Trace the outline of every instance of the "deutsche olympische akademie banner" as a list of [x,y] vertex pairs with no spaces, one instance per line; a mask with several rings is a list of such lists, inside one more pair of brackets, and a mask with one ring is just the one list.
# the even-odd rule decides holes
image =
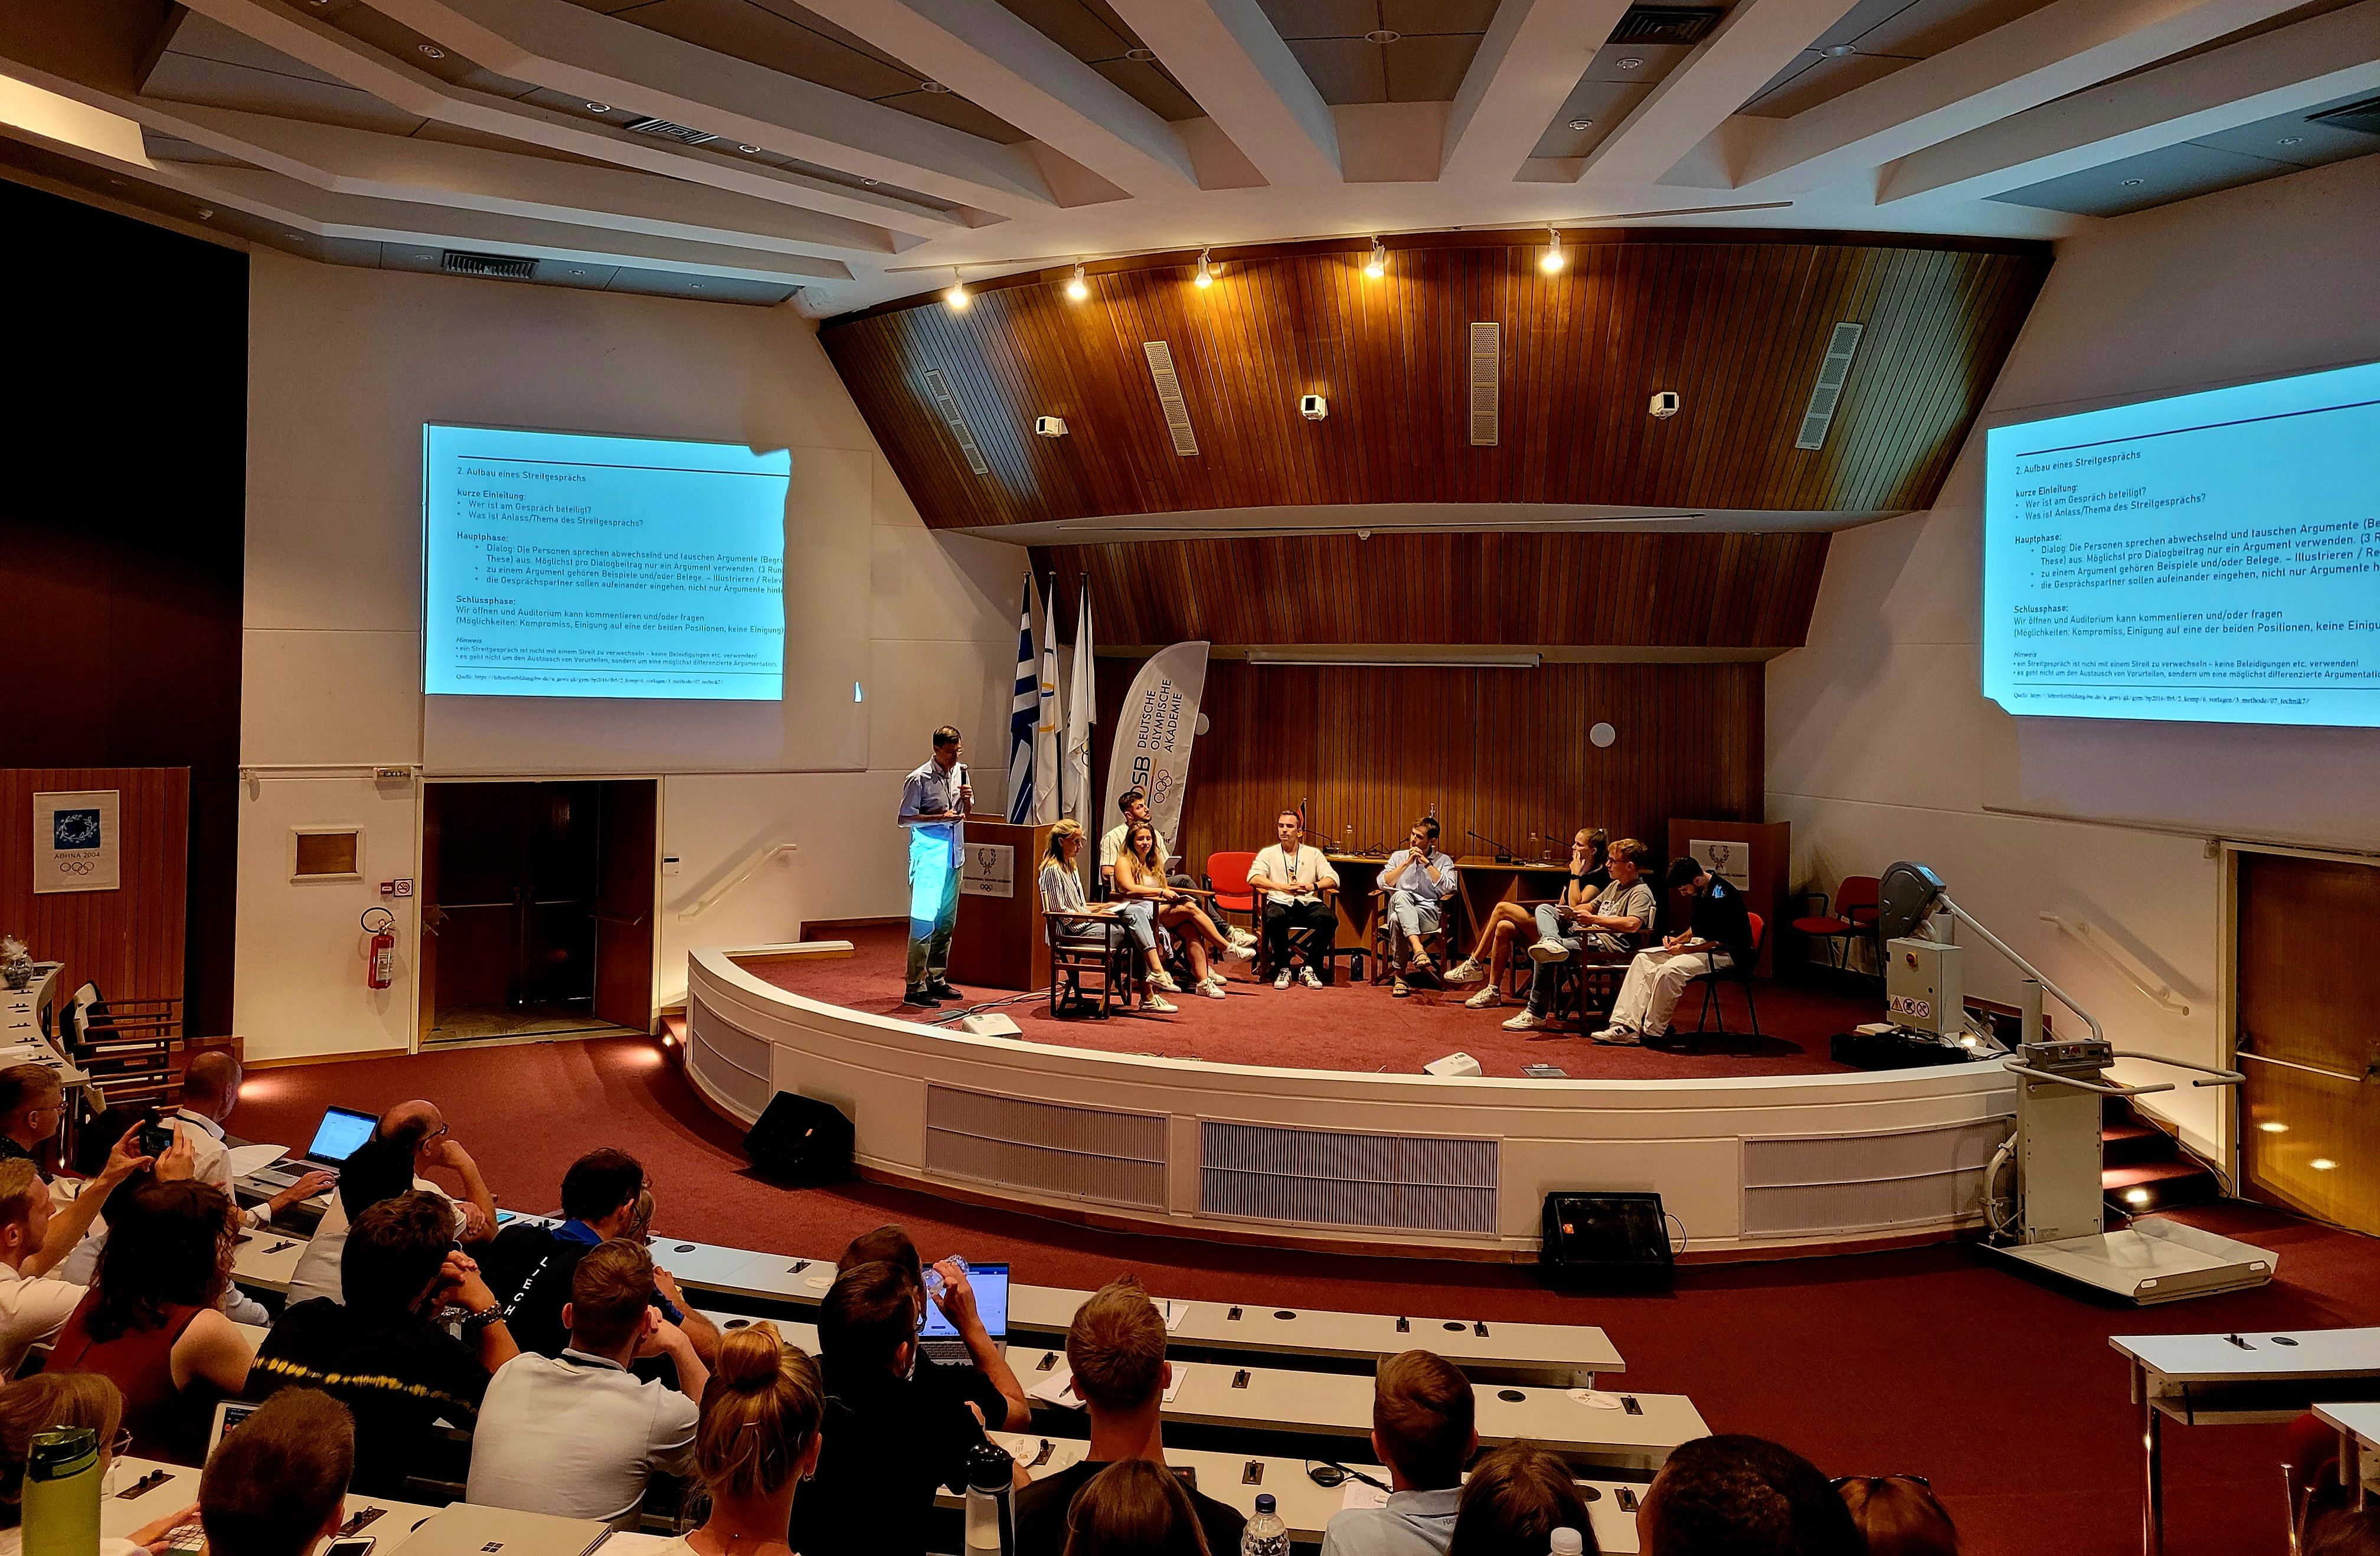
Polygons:
[[1147,793],[1156,830],[1170,852],[1177,836],[1208,660],[1208,643],[1203,640],[1172,644],[1151,657],[1137,673],[1123,699],[1111,735],[1111,754],[1102,816],[1111,826],[1117,816],[1116,800],[1127,788],[1139,787]]

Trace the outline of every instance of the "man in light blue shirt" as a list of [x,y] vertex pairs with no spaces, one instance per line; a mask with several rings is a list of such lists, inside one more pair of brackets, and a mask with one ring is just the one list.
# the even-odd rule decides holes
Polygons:
[[1393,993],[1396,997],[1408,997],[1407,974],[1436,977],[1422,938],[1438,931],[1441,922],[1441,903],[1458,889],[1457,871],[1451,858],[1435,848],[1432,823],[1426,819],[1411,828],[1406,846],[1391,855],[1378,877],[1378,887],[1389,894],[1385,909],[1390,922],[1389,950],[1396,973]]
[[1381,1463],[1390,1469],[1392,1488],[1384,1505],[1344,1509],[1329,1520],[1320,1556],[1446,1556],[1455,1527],[1463,1468],[1477,1451],[1474,1394],[1468,1380],[1447,1359],[1424,1350],[1411,1350],[1382,1363],[1376,1380],[1371,1443]]
[[971,809],[972,792],[966,779],[960,732],[946,724],[933,733],[933,757],[905,778],[898,821],[910,831],[908,875],[910,891],[909,925],[904,1003],[923,1008],[938,1008],[942,1002],[964,997],[946,979],[949,949],[956,918],[964,840],[964,817]]

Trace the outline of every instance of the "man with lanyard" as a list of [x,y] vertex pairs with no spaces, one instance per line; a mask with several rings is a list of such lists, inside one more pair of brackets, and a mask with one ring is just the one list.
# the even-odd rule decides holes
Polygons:
[[1411,827],[1406,846],[1392,855],[1379,873],[1377,884],[1388,895],[1384,907],[1388,919],[1389,952],[1395,973],[1393,997],[1408,997],[1407,973],[1435,980],[1436,974],[1425,949],[1424,936],[1437,932],[1441,924],[1441,903],[1457,890],[1457,872],[1451,858],[1436,849],[1430,821],[1423,821]]
[[1285,809],[1277,815],[1277,844],[1257,852],[1249,874],[1249,887],[1264,895],[1262,918],[1277,990],[1286,990],[1293,979],[1306,988],[1322,988],[1313,964],[1330,958],[1336,934],[1337,911],[1330,897],[1340,889],[1338,874],[1320,850],[1304,845],[1301,813]]
[[1752,931],[1742,893],[1691,857],[1681,857],[1670,866],[1667,882],[1671,889],[1689,888],[1693,893],[1689,930],[1665,937],[1659,949],[1643,950],[1633,958],[1612,1010],[1609,1026],[1591,1034],[1594,1042],[1609,1045],[1635,1045],[1667,1033],[1670,1016],[1688,982],[1714,970],[1733,966],[1751,954]]
[[933,732],[933,756],[905,778],[898,823],[909,830],[908,869],[910,905],[904,1004],[936,1009],[942,1002],[964,997],[946,979],[949,948],[956,918],[964,841],[964,818],[971,808],[972,790],[965,779],[960,732],[948,724]]
[[[564,1314],[577,1265],[595,1246],[626,1234],[637,1215],[645,1183],[645,1171],[636,1158],[616,1149],[602,1148],[582,1156],[565,1172],[560,1195],[565,1220],[551,1226],[523,1222],[502,1230],[480,1261],[484,1277],[499,1301],[507,1327],[522,1350],[556,1357],[572,1343]],[[719,1333],[700,1313],[686,1312],[675,1283],[666,1270],[655,1268],[652,1301],[662,1319],[682,1330],[706,1365],[717,1355]]]

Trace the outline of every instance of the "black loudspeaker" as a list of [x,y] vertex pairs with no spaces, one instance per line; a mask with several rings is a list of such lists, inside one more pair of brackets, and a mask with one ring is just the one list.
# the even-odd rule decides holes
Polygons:
[[759,1174],[770,1180],[802,1185],[836,1183],[849,1177],[856,1137],[853,1122],[832,1104],[789,1092],[777,1092],[743,1143]]
[[1540,1269],[1549,1284],[1565,1288],[1668,1290],[1674,1272],[1674,1254],[1659,1195],[1648,1192],[1557,1191],[1547,1195],[1543,1206]]

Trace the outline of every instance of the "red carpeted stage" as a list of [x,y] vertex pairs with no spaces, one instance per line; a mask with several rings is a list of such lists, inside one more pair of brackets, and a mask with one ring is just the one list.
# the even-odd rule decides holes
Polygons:
[[[1388,987],[1345,980],[1318,991],[1256,983],[1243,963],[1231,967],[1231,993],[1221,1002],[1184,993],[1172,996],[1177,1014],[1117,1015],[1108,1019],[1050,1016],[1046,993],[999,1007],[1033,1040],[1094,1050],[1230,1064],[1409,1073],[1458,1049],[1477,1059],[1490,1076],[1520,1076],[1525,1064],[1551,1064],[1573,1076],[1633,1080],[1839,1073],[1846,1069],[1827,1057],[1830,1035],[1883,1016],[1881,997],[1862,999],[1763,979],[1755,984],[1763,1037],[1749,1037],[1742,991],[1731,985],[1719,993],[1731,1036],[1682,1037],[1675,1049],[1601,1048],[1570,1030],[1511,1033],[1500,1025],[1519,1005],[1474,1012],[1461,1003],[1481,986],[1416,990],[1409,999],[1393,999]],[[930,1022],[937,1017],[901,1004],[905,930],[885,927],[853,930],[851,958],[747,964],[748,970],[778,987],[867,1014]],[[1703,998],[1697,988],[1680,1004],[1680,1024],[1690,1034]],[[972,1001],[1005,1000],[1005,991],[966,990]]]

